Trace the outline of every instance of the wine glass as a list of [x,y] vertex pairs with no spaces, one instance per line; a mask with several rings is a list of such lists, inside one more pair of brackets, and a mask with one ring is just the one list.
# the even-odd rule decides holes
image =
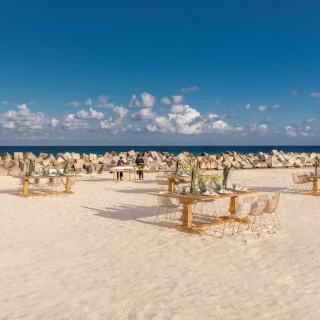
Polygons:
[[237,187],[236,183],[233,183],[232,185],[235,192],[236,189],[236,185]]

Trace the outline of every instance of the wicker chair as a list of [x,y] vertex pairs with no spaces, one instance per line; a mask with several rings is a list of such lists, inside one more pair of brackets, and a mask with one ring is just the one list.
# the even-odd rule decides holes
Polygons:
[[277,215],[276,210],[277,210],[280,198],[280,193],[274,193],[271,198],[268,199],[266,206],[263,212],[264,215],[269,218],[269,221],[271,218],[271,224],[272,228],[275,227],[281,230],[281,225]]
[[[268,196],[267,194],[263,194],[258,196],[257,200],[254,201],[251,207],[251,212],[250,210],[249,216],[253,218],[251,225],[251,229],[253,233],[254,232],[254,228],[256,223],[258,223],[258,227],[256,227],[256,230],[262,229],[261,224],[262,217],[264,219],[265,227],[267,227],[267,224],[264,217],[264,211],[266,207],[268,200]],[[259,219],[259,224],[258,221],[258,217]]]
[[[172,223],[171,214],[171,210],[173,209],[177,209],[181,206],[179,204],[175,204],[173,203],[171,198],[158,196],[157,199],[159,207],[155,218],[154,224],[156,223],[158,215],[159,215],[160,211],[162,208],[166,209],[166,220],[167,222],[167,217],[169,213],[170,218],[170,222]],[[175,220],[175,215],[174,218]],[[175,212],[176,214],[176,211]]]
[[245,239],[242,225],[244,224],[248,226],[251,231],[251,221],[249,215],[251,211],[252,204],[253,198],[251,197],[247,197],[242,200],[242,203],[239,204],[235,213],[228,216],[224,216],[225,222],[221,238],[223,238],[224,234],[227,224],[232,223],[233,223],[233,228],[232,235],[236,234],[235,233],[235,227],[236,223],[238,224],[238,228],[236,233],[240,232],[242,236],[243,241],[245,241]]

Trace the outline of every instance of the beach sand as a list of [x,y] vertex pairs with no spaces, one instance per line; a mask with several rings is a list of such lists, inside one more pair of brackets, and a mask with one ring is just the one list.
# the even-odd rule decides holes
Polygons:
[[[19,180],[11,177],[0,177],[0,319],[62,319],[108,319],[199,320],[214,319],[320,319],[320,198],[296,193],[289,190],[292,186],[291,173],[298,171],[293,169],[272,169],[268,170],[240,170],[234,172],[231,181],[269,192],[282,191],[278,212],[284,230],[273,233],[262,232],[258,240],[247,235],[247,243],[227,236],[219,239],[221,227],[208,229],[206,237],[176,232],[161,214],[156,225],[152,224],[158,207],[155,195],[155,174],[145,174],[146,181],[112,183],[112,175],[107,173],[93,177],[86,176],[83,180],[77,182],[72,196],[37,198],[18,198]],[[219,212],[227,211],[229,201],[221,200],[217,205]]]

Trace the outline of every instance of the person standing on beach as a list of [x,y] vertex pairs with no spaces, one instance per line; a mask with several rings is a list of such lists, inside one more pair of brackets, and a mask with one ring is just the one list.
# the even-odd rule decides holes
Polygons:
[[144,161],[140,154],[137,155],[136,164],[140,170],[136,171],[138,172],[139,180],[143,180],[144,176],[143,172],[144,162]]
[[[119,157],[121,158],[119,159],[117,165],[119,166],[123,166],[124,164],[123,157]],[[119,174],[120,176],[120,180],[123,181],[123,172],[117,172],[117,178],[119,181]]]

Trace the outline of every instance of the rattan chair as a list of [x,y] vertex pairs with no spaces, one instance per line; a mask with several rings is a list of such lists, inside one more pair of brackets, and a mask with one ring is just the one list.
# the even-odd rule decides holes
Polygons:
[[299,174],[297,173],[292,173],[293,187],[294,190],[298,191],[307,190],[309,186],[311,181],[309,179],[303,178],[298,177]]
[[[180,205],[179,204],[175,204],[173,203],[171,198],[158,196],[157,199],[159,207],[155,218],[154,224],[156,223],[158,215],[159,215],[161,208],[166,209],[166,214],[165,218],[167,222],[168,213],[170,217],[170,222],[172,223],[171,215],[171,211],[172,209],[179,209]],[[177,210],[175,212],[176,214]],[[175,215],[174,218],[175,220]]]
[[158,177],[156,177],[156,193],[163,191],[168,191],[168,181],[165,179]]
[[35,184],[36,194],[39,195],[44,195],[48,192],[48,188],[49,180],[48,178],[38,178],[35,180]]
[[[260,229],[258,228],[262,229],[261,225],[262,217],[264,220],[265,227],[267,227],[267,225],[266,221],[264,217],[264,211],[266,207],[268,199],[268,195],[267,194],[263,194],[258,196],[256,200],[252,203],[251,210],[249,214],[249,216],[252,218],[251,229],[253,233],[255,227],[257,232]],[[257,227],[256,224],[257,224],[259,225]],[[258,219],[259,219],[259,223],[258,223]]]
[[59,177],[54,177],[49,179],[51,180],[50,182],[48,186],[49,186],[50,193],[55,194],[61,193],[63,184],[62,178],[58,176]]
[[[235,233],[235,225],[238,224],[238,228],[236,233],[241,233],[243,241],[245,241],[245,239],[243,229],[243,224],[247,225],[249,230],[250,229],[251,223],[251,221],[249,217],[251,210],[253,198],[251,197],[247,197],[242,200],[242,203],[239,204],[235,213],[228,216],[224,216],[225,222],[221,238],[223,238],[227,224],[233,224],[233,226],[232,237]],[[253,235],[255,234],[252,231]]]
[[281,225],[277,215],[276,210],[277,210],[280,198],[280,193],[278,192],[279,193],[274,193],[271,198],[268,199],[266,206],[263,212],[264,215],[270,220],[271,220],[271,225],[272,229],[274,227],[279,229],[280,231],[281,229]]

